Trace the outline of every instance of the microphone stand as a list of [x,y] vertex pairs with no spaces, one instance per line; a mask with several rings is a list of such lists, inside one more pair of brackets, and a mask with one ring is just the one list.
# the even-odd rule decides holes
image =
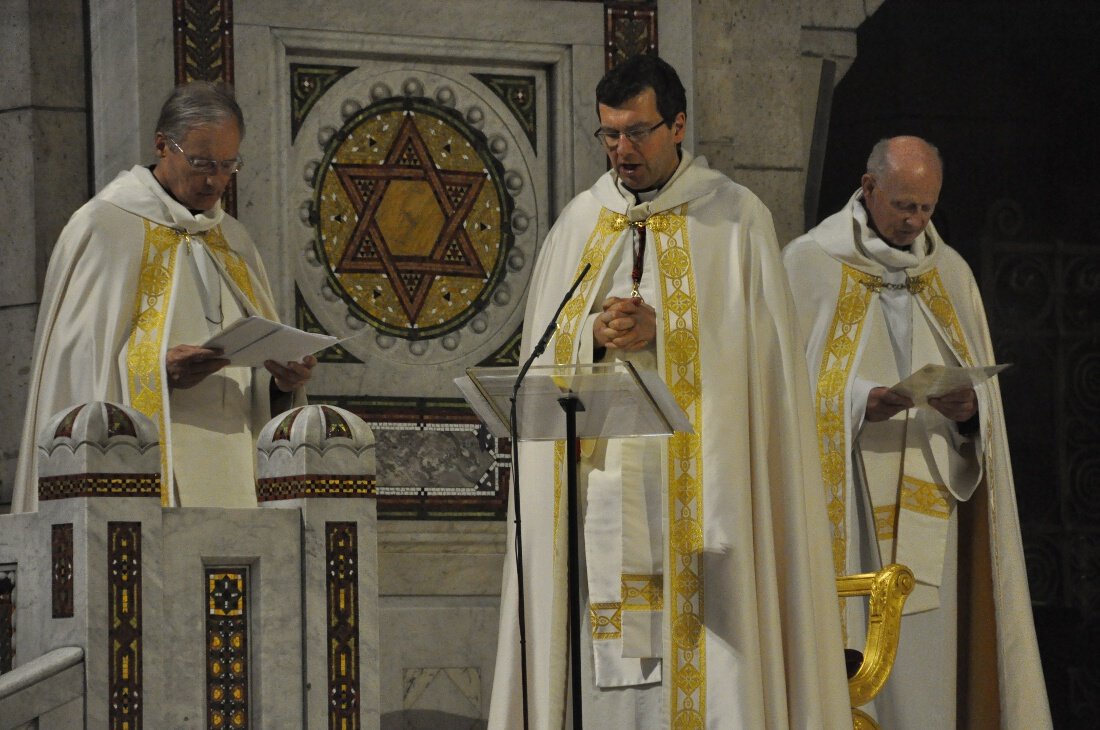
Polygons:
[[[523,574],[522,545],[522,524],[520,504],[519,473],[518,395],[524,378],[536,359],[543,354],[557,328],[558,319],[562,311],[591,268],[591,264],[587,262],[560,303],[545,331],[520,369],[513,387],[510,403],[510,433],[513,465],[512,474],[515,533],[514,547],[517,577],[517,598],[519,639],[521,658],[521,681],[523,724],[524,730],[529,729],[529,711],[526,646],[525,597]],[[574,671],[579,677],[579,667],[574,667]],[[572,448],[568,448],[568,453],[572,454]],[[575,616],[570,618],[571,622],[576,620]]]

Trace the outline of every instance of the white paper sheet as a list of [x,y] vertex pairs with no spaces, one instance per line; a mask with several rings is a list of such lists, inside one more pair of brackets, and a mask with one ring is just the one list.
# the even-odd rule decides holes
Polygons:
[[219,334],[204,343],[202,347],[223,349],[223,357],[230,360],[233,366],[250,367],[262,367],[265,361],[272,360],[280,363],[299,362],[308,356],[344,340],[334,336],[311,333],[257,316],[248,316],[235,321]]
[[891,390],[910,398],[916,406],[925,405],[928,399],[941,396],[959,389],[978,385],[1012,365],[1009,363],[978,367],[964,367],[927,364],[893,386]]

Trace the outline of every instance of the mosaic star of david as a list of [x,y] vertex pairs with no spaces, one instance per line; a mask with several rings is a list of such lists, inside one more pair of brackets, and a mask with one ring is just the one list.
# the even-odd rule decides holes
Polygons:
[[332,164],[333,168],[359,219],[334,269],[335,273],[384,273],[410,323],[416,323],[432,284],[437,276],[454,276],[484,279],[486,274],[464,225],[487,178],[487,173],[439,168],[417,126],[413,115],[406,115],[383,162],[379,164]]

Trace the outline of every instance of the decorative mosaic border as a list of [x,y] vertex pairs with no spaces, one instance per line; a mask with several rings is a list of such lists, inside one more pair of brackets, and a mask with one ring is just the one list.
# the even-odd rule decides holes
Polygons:
[[141,730],[143,719],[143,699],[142,666],[143,659],[142,606],[141,522],[109,522],[107,547],[108,579],[108,658],[109,730]]
[[39,500],[44,501],[80,497],[151,497],[160,498],[160,474],[82,474],[53,477],[43,477],[39,479]]
[[[233,50],[234,37],[233,30],[232,0],[173,0],[175,83],[180,84],[195,80],[220,81],[231,85],[234,79]],[[223,208],[230,214],[235,216],[237,211],[237,193],[236,178],[232,176],[223,196]]]
[[657,0],[643,0],[638,2],[605,2],[605,66],[609,70],[628,58],[643,53],[658,54],[657,11]]
[[249,573],[247,567],[214,567],[205,569],[206,623],[206,646],[207,728],[250,728],[249,697],[249,680],[250,676],[248,616],[249,612]]
[[74,533],[72,523],[51,525],[51,553],[52,577],[51,588],[52,618],[69,618],[74,616],[74,580],[73,557]]
[[257,480],[257,502],[277,501],[307,498],[368,498],[377,495],[375,476],[347,477],[323,475],[303,475],[301,476],[268,478]]
[[326,562],[328,699],[329,727],[356,730],[360,727],[360,706],[359,645],[358,547],[357,524],[353,522],[326,522]]
[[511,477],[511,453],[510,440],[494,438],[462,399],[396,398],[378,398],[311,395],[311,402],[332,405],[348,410],[363,419],[378,434],[383,431],[459,431],[476,434],[479,447],[492,457],[492,463],[476,481],[464,487],[396,486],[379,483],[376,488],[379,519],[411,519],[422,520],[447,519],[492,520],[504,519],[507,507],[507,494]]

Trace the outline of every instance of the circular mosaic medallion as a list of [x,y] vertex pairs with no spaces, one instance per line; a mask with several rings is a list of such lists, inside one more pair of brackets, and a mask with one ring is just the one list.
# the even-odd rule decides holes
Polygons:
[[314,198],[317,255],[326,265],[331,286],[347,304],[350,312],[383,333],[407,340],[438,337],[458,329],[483,308],[505,270],[505,262],[513,241],[510,223],[513,206],[502,169],[482,133],[468,125],[460,115],[423,97],[392,97],[378,101],[351,115],[327,143]]

